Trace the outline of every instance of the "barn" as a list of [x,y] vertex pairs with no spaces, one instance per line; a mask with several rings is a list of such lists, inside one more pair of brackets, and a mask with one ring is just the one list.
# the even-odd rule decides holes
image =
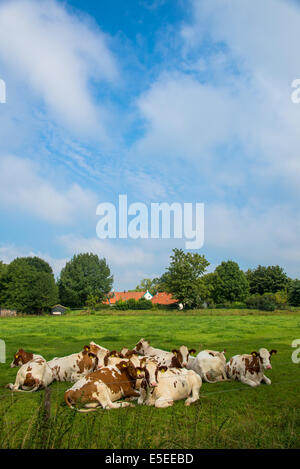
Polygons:
[[67,308],[62,305],[58,304],[58,305],[53,306],[51,310],[51,314],[54,315],[60,315],[65,314],[65,313],[67,309]]

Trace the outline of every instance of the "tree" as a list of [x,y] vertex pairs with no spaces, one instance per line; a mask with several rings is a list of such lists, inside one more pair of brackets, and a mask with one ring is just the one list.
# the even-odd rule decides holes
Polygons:
[[66,265],[62,270],[58,284],[60,300],[64,305],[71,307],[83,306],[86,302],[89,295],[96,295],[101,303],[104,299],[111,289],[113,281],[110,270],[104,258],[100,260],[97,255],[89,253],[85,253],[83,254],[75,255]]
[[285,290],[289,283],[289,279],[283,269],[279,265],[273,266],[269,266],[267,267],[259,265],[256,269],[250,270],[250,269],[246,272],[246,276],[249,284],[251,294],[275,293],[282,290]]
[[146,278],[142,280],[141,281],[139,285],[138,285],[134,291],[147,291],[147,290],[153,295],[157,293],[159,291],[164,291],[160,289],[161,284],[161,280],[160,278],[148,279],[150,278]]
[[249,287],[247,279],[245,273],[241,270],[236,262],[230,260],[226,262],[224,260],[215,270],[214,275],[212,280],[213,286],[213,290],[212,294],[213,298],[216,303],[222,303],[227,301],[231,302],[236,301],[243,301],[247,296],[249,292]]
[[25,313],[41,313],[47,311],[57,302],[58,296],[58,292],[53,273],[49,264],[43,260],[36,257],[25,257],[16,259],[10,263],[5,274],[1,277],[1,295],[0,300],[2,304],[9,308]]
[[192,307],[200,307],[206,299],[208,292],[207,286],[202,277],[209,263],[204,256],[197,253],[184,253],[184,251],[180,249],[174,249],[170,265],[163,277],[163,282],[166,291],[170,293],[185,306]]
[[288,296],[288,301],[290,305],[295,306],[300,306],[300,281],[299,279],[296,279],[292,280],[289,287]]

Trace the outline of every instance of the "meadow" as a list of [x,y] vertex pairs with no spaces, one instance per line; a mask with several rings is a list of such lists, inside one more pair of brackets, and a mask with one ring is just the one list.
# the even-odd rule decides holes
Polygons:
[[[164,449],[217,448],[300,448],[300,364],[294,364],[290,358],[294,350],[291,346],[293,339],[300,339],[300,315],[298,311],[268,313],[249,311],[194,311],[186,312],[170,311],[144,312],[134,311],[106,311],[84,316],[78,312],[59,317],[43,316],[39,317],[33,316],[0,319],[0,338],[6,341],[7,355],[7,364],[0,364],[0,448],[94,448],[117,449],[160,448]],[[80,351],[85,344],[92,340],[110,349],[119,349],[124,346],[133,347],[141,337],[149,339],[152,345],[169,350],[183,344],[198,350],[205,348],[220,350],[226,349],[227,359],[238,353],[250,353],[262,347],[277,349],[278,353],[272,359],[273,369],[266,373],[272,381],[272,386],[262,385],[254,389],[237,382],[229,382],[213,384],[203,383],[199,401],[189,407],[185,407],[183,401],[176,402],[173,407],[164,409],[142,406],[107,411],[101,410],[88,414],[79,414],[66,407],[63,398],[64,391],[70,387],[71,383],[53,383],[47,390],[34,393],[13,393],[3,386],[9,382],[14,382],[17,369],[11,369],[10,365],[13,355],[19,347],[41,354],[47,359]]]

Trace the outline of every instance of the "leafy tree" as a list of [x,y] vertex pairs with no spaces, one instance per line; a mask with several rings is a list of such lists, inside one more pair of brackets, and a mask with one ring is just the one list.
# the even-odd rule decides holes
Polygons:
[[172,294],[174,298],[178,299],[184,306],[193,307],[200,307],[208,294],[208,289],[206,284],[202,277],[209,263],[204,256],[197,253],[184,253],[184,251],[180,249],[174,249],[170,265],[163,277],[163,282],[166,291]]
[[271,293],[275,293],[281,290],[285,290],[289,283],[289,279],[283,269],[279,265],[273,266],[269,266],[267,267],[259,265],[257,268],[252,270],[250,269],[246,272],[246,276],[249,283],[250,291],[251,294],[262,294],[270,292]]
[[1,261],[0,262],[0,281],[2,277],[6,274],[8,266]]
[[288,301],[290,305],[295,306],[300,306],[300,281],[299,279],[296,279],[292,280],[289,287],[288,296]]
[[89,295],[96,295],[101,303],[104,299],[111,289],[113,281],[113,277],[107,264],[105,259],[100,259],[97,255],[89,253],[85,253],[83,254],[75,255],[66,265],[62,270],[58,284],[60,300],[64,305],[71,307],[81,306],[85,304]]
[[249,287],[247,279],[245,273],[241,270],[236,262],[230,260],[228,261],[224,261],[216,268],[212,278],[213,289],[212,294],[213,298],[216,303],[230,302],[235,301],[243,301],[247,296],[249,291]]
[[135,291],[139,292],[148,290],[151,294],[155,294],[157,290],[156,291],[156,287],[155,280],[153,280],[149,278],[144,278],[136,288]]
[[140,284],[136,287],[134,291],[139,291],[137,292],[143,291],[147,291],[147,290],[153,295],[157,293],[159,291],[164,291],[163,279],[163,275],[161,278],[156,278],[152,279],[146,278],[142,280],[141,280]]
[[51,266],[43,260],[36,257],[26,257],[16,259],[10,263],[5,274],[1,277],[1,288],[0,286],[1,295],[0,300],[2,304],[11,309],[16,309],[20,312],[27,313],[41,313],[47,311],[57,302],[58,296],[58,292]]

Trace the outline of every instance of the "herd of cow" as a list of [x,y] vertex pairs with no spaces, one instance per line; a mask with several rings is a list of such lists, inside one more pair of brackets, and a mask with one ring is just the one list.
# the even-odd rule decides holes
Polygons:
[[124,348],[119,352],[109,350],[92,342],[84,347],[82,352],[59,358],[55,358],[47,362],[42,356],[26,352],[19,348],[10,367],[20,367],[14,384],[6,385],[13,391],[33,392],[47,387],[54,381],[67,381],[76,383],[65,392],[65,401],[68,406],[81,412],[95,411],[100,405],[104,410],[134,405],[128,401],[137,400],[137,404],[154,405],[161,408],[173,405],[174,401],[184,399],[187,406],[198,400],[202,381],[213,383],[230,380],[238,380],[253,387],[263,382],[270,385],[272,381],[264,375],[264,371],[272,368],[270,361],[271,357],[277,351],[263,348],[250,354],[236,355],[226,362],[225,351],[201,350],[195,358],[196,351],[183,346],[170,352],[152,347],[148,341],[141,339],[132,350]]

